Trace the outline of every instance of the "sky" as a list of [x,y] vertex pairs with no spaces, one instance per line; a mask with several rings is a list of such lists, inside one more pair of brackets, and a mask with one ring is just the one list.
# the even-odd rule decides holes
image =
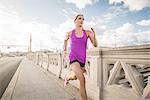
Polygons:
[[[73,20],[76,14],[83,14],[85,19],[84,25],[84,29],[90,30],[90,27],[93,27],[95,29],[98,42],[99,46],[108,47],[130,46],[135,45],[146,44],[150,44],[150,0],[0,0],[0,45],[22,45],[23,47],[14,48],[12,49],[17,50],[19,48],[22,50],[27,50],[27,45],[29,45],[30,32],[32,35],[32,47],[33,51],[42,50],[40,49],[50,50],[55,49],[62,50],[63,44],[64,39],[67,32],[75,28]],[[92,47],[90,42],[88,39],[88,47]],[[2,52],[9,48],[4,46],[5,50],[3,50],[1,46],[1,50]]]

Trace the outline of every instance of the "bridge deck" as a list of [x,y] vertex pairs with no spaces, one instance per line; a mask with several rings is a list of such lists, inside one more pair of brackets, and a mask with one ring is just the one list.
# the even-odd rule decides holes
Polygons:
[[21,63],[11,81],[9,85],[6,90],[1,99],[4,100],[79,100],[79,95],[78,90],[74,87],[70,85],[65,90],[63,87],[63,80],[57,78],[52,74],[48,72],[47,72],[38,66],[29,61],[30,60],[24,59]]

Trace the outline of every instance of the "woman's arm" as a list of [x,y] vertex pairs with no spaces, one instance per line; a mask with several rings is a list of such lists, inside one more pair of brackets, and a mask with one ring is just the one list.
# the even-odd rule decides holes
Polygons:
[[64,42],[63,51],[66,51],[67,49],[67,44],[68,40],[70,37],[70,33],[69,31],[66,35],[66,38],[65,36]]
[[87,30],[88,36],[90,39],[90,40],[94,47],[97,47],[98,45],[96,37],[95,31],[92,27],[91,29],[92,31]]
[[67,48],[67,44],[68,40],[70,37],[71,32],[68,32],[66,35],[65,39],[64,39],[63,52],[63,59],[66,59]]

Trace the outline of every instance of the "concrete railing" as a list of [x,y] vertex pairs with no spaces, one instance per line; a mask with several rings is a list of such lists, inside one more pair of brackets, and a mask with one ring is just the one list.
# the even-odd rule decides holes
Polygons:
[[148,81],[150,81],[150,45],[144,45],[142,46],[127,47],[112,49],[103,49],[102,52],[103,72],[103,84],[103,99],[106,100],[113,100],[117,99],[126,100],[146,100],[148,97],[150,100],[150,85]]
[[[139,46],[135,46],[118,48],[92,48],[91,50],[87,51],[87,60],[85,68],[86,68],[87,72],[87,74],[85,74],[87,87],[87,91],[89,96],[95,100],[127,100],[125,99],[132,100],[145,100],[150,99],[150,45],[143,45]],[[60,53],[42,53],[38,52],[36,53],[32,53],[27,55],[29,59],[33,60],[34,62],[59,77],[64,78],[66,74],[70,72],[69,61],[68,59],[63,60],[62,58],[62,54]],[[79,87],[79,85],[78,81],[72,81],[71,84],[77,87]]]

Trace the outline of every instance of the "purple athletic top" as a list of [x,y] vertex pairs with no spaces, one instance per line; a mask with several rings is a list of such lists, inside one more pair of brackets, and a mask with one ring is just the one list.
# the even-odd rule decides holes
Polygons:
[[87,40],[88,38],[85,30],[83,30],[83,36],[81,37],[77,37],[75,32],[75,28],[72,32],[71,36],[70,37],[70,44],[71,48],[69,56],[70,62],[74,60],[78,60],[80,62],[85,64],[86,62],[86,54]]

